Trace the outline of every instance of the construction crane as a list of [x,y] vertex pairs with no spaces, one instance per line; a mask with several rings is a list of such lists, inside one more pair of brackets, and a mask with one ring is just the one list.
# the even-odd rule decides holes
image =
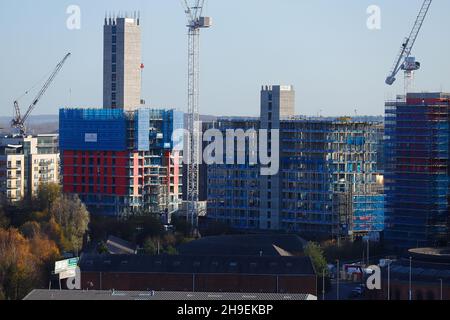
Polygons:
[[200,30],[204,28],[209,28],[212,24],[211,18],[202,16],[205,0],[195,0],[192,5],[186,0],[181,0],[187,18],[188,36],[188,110],[187,129],[190,135],[187,145],[187,151],[184,155],[188,157],[187,166],[187,218],[191,223],[194,230],[197,226],[199,191],[199,184],[200,144],[200,133],[201,131],[199,117],[199,50]]
[[[46,82],[33,101],[24,115],[22,116],[20,108],[18,101],[19,99],[15,100],[14,103],[15,116],[11,122],[11,128],[19,131],[22,136],[26,136],[26,128],[25,124],[27,119],[47,90],[65,63],[68,58],[70,57],[71,53],[68,53],[58,64]],[[28,91],[24,94],[24,95],[28,94]]]
[[420,69],[421,65],[415,58],[411,56],[411,52],[424,22],[428,12],[432,3],[432,0],[425,0],[423,3],[412,30],[409,36],[405,40],[402,45],[400,51],[390,74],[385,81],[387,85],[392,85],[396,81],[396,77],[399,71],[403,70],[405,74],[405,93],[407,92],[412,81],[414,76],[414,72]]

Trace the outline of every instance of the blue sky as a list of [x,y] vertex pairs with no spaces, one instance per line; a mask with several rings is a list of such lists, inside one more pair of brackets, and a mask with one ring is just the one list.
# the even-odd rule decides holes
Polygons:
[[[384,111],[384,100],[402,92],[402,75],[394,87],[384,86],[384,81],[404,38],[409,32],[423,0],[226,0],[209,0],[205,12],[214,18],[214,27],[201,33],[201,112],[205,114],[226,115],[257,115],[259,111],[259,91],[262,84],[293,84],[297,92],[296,110],[298,114],[353,115],[356,107],[358,114],[381,115]],[[141,11],[143,34],[143,61],[146,66],[144,78],[144,95],[150,106],[186,110],[187,41],[184,14],[179,0],[70,0],[0,0],[0,38],[2,42],[0,53],[0,116],[11,116],[13,111],[13,101],[46,75],[69,50],[72,56],[37,108],[34,114],[56,114],[59,106],[85,107],[102,105],[102,31],[103,19],[106,11]],[[416,80],[417,91],[450,91],[450,44],[448,31],[450,31],[450,0],[435,0],[413,53],[423,63]],[[381,6],[382,30],[372,31],[366,28],[367,7],[373,4]],[[73,3],[81,7],[81,30],[66,29],[67,7]],[[23,109],[30,103],[32,96],[20,100]]]

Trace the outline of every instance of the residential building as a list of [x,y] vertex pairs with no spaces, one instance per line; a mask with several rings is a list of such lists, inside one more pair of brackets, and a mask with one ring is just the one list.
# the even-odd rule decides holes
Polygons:
[[[335,238],[339,237],[352,239],[374,232],[379,233],[384,230],[384,210],[383,177],[378,167],[377,158],[380,141],[380,123],[359,120],[346,117],[333,119],[300,117],[294,115],[295,92],[292,86],[264,86],[261,92],[261,119],[219,119],[215,125],[224,133],[229,129],[257,130],[258,140],[265,139],[261,134],[260,129],[278,129],[280,137],[279,150],[273,150],[274,144],[270,131],[267,135],[268,154],[279,155],[280,170],[275,175],[261,175],[261,165],[247,162],[239,165],[231,164],[215,164],[208,167],[208,219],[224,222],[237,230],[257,230],[293,232],[309,238]],[[247,161],[249,153],[247,148]]]
[[177,210],[182,198],[181,184],[182,142],[172,141],[173,132],[184,127],[183,113],[172,110],[159,110],[142,108],[135,111],[125,111],[121,109],[60,109],[60,143],[64,192],[77,194],[93,214],[118,216],[144,210],[163,215],[166,222],[170,222],[170,215]]
[[386,196],[386,226],[385,239],[391,247],[405,249],[420,247],[446,245],[449,240],[450,209],[449,204],[450,140],[449,124],[450,118],[450,93],[408,93],[406,97],[401,96],[395,101],[386,101],[386,163],[385,174]]
[[25,161],[23,151],[23,147],[18,145],[7,145],[5,146],[0,146],[0,193],[5,196],[7,201],[14,202],[21,200],[24,196],[25,192]]
[[[60,183],[59,168],[59,159],[58,134],[44,134],[42,135],[24,137],[20,136],[7,136],[0,139],[0,146],[2,149],[2,154],[6,161],[6,156],[12,157],[13,153],[17,157],[23,156],[23,161],[21,161],[22,168],[21,169],[23,178],[20,184],[22,191],[10,192],[16,196],[11,200],[20,200],[26,196],[32,196],[36,195],[41,184],[56,183]],[[0,167],[8,172],[8,168],[2,163]]]

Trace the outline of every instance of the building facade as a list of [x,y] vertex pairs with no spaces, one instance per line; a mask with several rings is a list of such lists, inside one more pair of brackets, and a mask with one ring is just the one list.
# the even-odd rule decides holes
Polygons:
[[141,105],[141,69],[142,65],[141,48],[141,31],[140,20],[138,16],[132,17],[122,17],[106,18],[104,26],[104,57],[103,61],[104,65],[103,76],[103,94],[104,108],[132,110]]
[[379,134],[380,123],[365,122],[348,118],[331,119],[295,117],[294,112],[295,91],[291,86],[264,86],[261,92],[261,119],[221,119],[215,124],[224,133],[229,129],[257,130],[259,140],[267,138],[261,135],[260,129],[278,129],[280,137],[279,150],[275,150],[275,145],[270,133],[267,133],[268,154],[279,154],[280,171],[273,175],[261,175],[261,165],[247,162],[245,165],[215,164],[208,167],[208,218],[226,223],[235,229],[281,231],[293,232],[310,238],[323,238],[336,237],[353,238],[384,230],[384,209],[383,178],[377,166],[377,152],[380,143]]
[[172,110],[141,109],[130,112],[119,109],[60,109],[60,145],[62,157],[63,192],[77,194],[87,206],[91,213],[110,216],[126,215],[139,210],[143,210],[165,215],[165,221],[169,222],[171,213],[178,210],[182,195],[181,186],[181,178],[182,142],[176,146],[172,139],[173,132],[184,127],[183,113]]
[[349,118],[341,118],[333,120],[284,120],[281,125],[281,169],[282,181],[281,196],[282,202],[280,222],[282,230],[287,230],[310,236],[315,235],[322,237],[353,237],[370,233],[384,231],[384,199],[382,186],[378,178],[380,174],[377,168],[377,135],[376,124],[356,121]]
[[25,194],[25,163],[23,151],[23,147],[10,145],[11,146],[0,146],[0,193],[5,196],[8,202],[15,202],[21,200]]
[[417,247],[445,245],[448,241],[450,216],[449,197],[449,188],[450,134],[449,130],[450,112],[450,94],[444,93],[409,93],[406,98],[400,97],[395,101],[386,102],[386,166],[385,170],[386,200],[386,239],[391,246],[403,249]]
[[157,256],[135,255],[83,255],[80,262],[81,276],[81,286],[83,290],[101,290],[146,291],[150,290],[159,291],[198,292],[215,292],[280,293],[293,294],[297,293],[317,295],[317,278],[315,270],[309,257],[275,257],[211,255],[205,256],[187,256],[179,255],[173,256],[165,255]]
[[57,134],[44,134],[42,135],[24,137],[16,136],[7,136],[0,139],[0,144],[1,150],[0,154],[1,160],[0,167],[2,171],[0,176],[3,181],[1,183],[5,188],[5,193],[10,201],[17,201],[22,199],[26,196],[33,196],[37,194],[40,185],[44,184],[60,182],[59,168],[60,162],[60,158]]

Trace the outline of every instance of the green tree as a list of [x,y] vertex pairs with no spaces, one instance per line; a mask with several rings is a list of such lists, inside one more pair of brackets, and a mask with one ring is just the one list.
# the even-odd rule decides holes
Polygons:
[[69,245],[67,249],[74,252],[78,252],[82,249],[84,236],[88,228],[90,217],[89,213],[84,205],[77,196],[65,196],[65,195],[56,199],[53,203],[50,210],[51,215],[54,219],[61,227],[62,232]]
[[106,254],[108,253],[108,249],[104,241],[102,241],[98,244],[97,249],[97,253],[100,254]]
[[49,211],[55,201],[62,196],[62,193],[60,185],[55,183],[49,183],[47,184],[40,184],[38,190],[36,199],[39,210],[44,211]]
[[178,253],[177,249],[172,246],[169,246],[165,248],[164,252],[168,255],[178,255]]
[[155,242],[159,241],[151,238],[147,238],[144,243],[143,248],[143,250],[144,254],[149,255],[156,255],[158,252],[158,246]]
[[324,271],[327,276],[328,273],[327,262],[325,258],[324,253],[322,249],[318,244],[313,242],[309,242],[306,246],[304,250],[305,255],[311,258],[313,264],[317,273],[320,275],[322,275]]

